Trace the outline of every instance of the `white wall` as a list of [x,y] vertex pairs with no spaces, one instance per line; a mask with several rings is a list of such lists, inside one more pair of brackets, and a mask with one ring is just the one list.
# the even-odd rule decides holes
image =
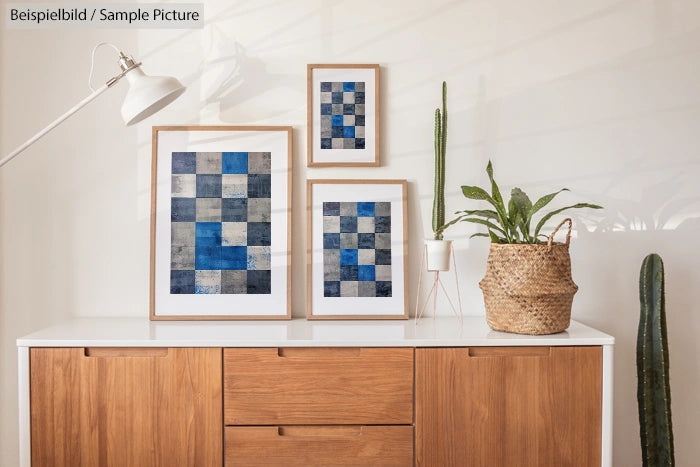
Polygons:
[[[235,1],[205,0],[206,27],[202,30],[10,30],[0,29],[0,154],[5,154],[89,92],[86,85],[91,45],[109,40],[143,59],[145,71],[179,76],[190,88],[183,98],[138,127],[124,128],[117,113],[126,85],[119,85],[0,171],[0,424],[0,466],[17,463],[16,338],[36,329],[78,316],[148,316],[150,126],[164,124],[273,124],[294,126],[293,315],[304,314],[304,178],[405,178],[409,180],[410,284],[416,288],[422,238],[429,230],[432,183],[432,114],[440,99],[440,82],[449,84],[448,212],[470,207],[458,191],[461,184],[484,184],[486,159],[494,160],[497,177],[507,192],[516,184],[535,196],[566,186],[572,189],[557,204],[586,201],[604,204],[603,213],[578,213],[572,248],[573,274],[580,288],[574,303],[574,318],[616,336],[614,465],[640,464],[634,352],[638,314],[637,277],[643,255],[656,250],[665,260],[677,464],[690,465],[700,456],[699,349],[700,320],[697,239],[700,233],[700,79],[700,3],[695,0],[471,0]],[[306,169],[306,63],[381,63],[381,169]],[[447,235],[457,240],[463,296],[468,314],[484,313],[477,282],[483,275],[488,246],[484,240],[465,240],[475,230],[463,224]],[[115,71],[111,50],[101,51],[96,74],[103,80]]]

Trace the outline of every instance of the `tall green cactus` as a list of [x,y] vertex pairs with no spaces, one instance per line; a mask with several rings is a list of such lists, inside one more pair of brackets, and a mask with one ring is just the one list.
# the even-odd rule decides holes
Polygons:
[[637,344],[638,401],[641,443],[644,467],[675,466],[671,413],[671,400],[669,378],[669,359],[665,309],[663,261],[658,254],[650,254],[644,260],[641,268],[639,281],[640,307],[640,317]]
[[434,196],[432,220],[432,226],[435,240],[441,240],[443,237],[443,232],[445,228],[445,199],[444,195],[445,177],[445,163],[447,128],[447,110],[446,106],[447,94],[447,89],[446,82],[442,82],[442,113],[438,107],[435,111],[435,167]]

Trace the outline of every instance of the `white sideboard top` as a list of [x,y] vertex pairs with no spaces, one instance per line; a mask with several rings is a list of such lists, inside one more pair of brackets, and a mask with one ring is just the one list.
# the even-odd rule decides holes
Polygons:
[[337,346],[394,347],[491,346],[544,346],[611,345],[615,342],[613,337],[573,320],[569,329],[562,333],[543,336],[528,336],[494,331],[489,328],[483,316],[464,318],[462,327],[455,317],[422,318],[416,325],[413,319],[405,321],[310,321],[301,318],[288,321],[150,321],[146,318],[89,318],[73,320],[29,334],[17,339],[17,347],[87,347],[91,346],[114,347],[328,347]]

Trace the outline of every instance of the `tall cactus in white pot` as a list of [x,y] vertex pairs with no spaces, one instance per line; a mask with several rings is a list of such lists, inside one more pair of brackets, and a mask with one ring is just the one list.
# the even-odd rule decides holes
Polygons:
[[440,108],[435,108],[434,143],[435,158],[434,177],[434,195],[432,215],[432,229],[435,237],[431,240],[426,240],[427,258],[427,270],[432,271],[446,271],[450,269],[450,256],[452,240],[443,240],[443,232],[451,224],[445,224],[445,198],[444,194],[445,180],[445,164],[447,129],[447,85],[443,80],[442,87],[442,112]]
[[451,240],[444,240],[443,235],[445,229],[459,220],[458,218],[445,224],[445,164],[447,129],[447,84],[442,82],[442,111],[439,107],[435,110],[434,143],[435,154],[434,193],[432,220],[433,239],[425,239],[424,260],[427,270],[434,273],[432,286],[424,303],[420,309],[420,293],[423,270],[422,264],[418,284],[418,295],[416,301],[416,322],[419,320],[432,298],[434,317],[437,310],[437,298],[439,290],[443,291],[452,310],[461,324],[462,320],[462,312],[456,266],[454,272],[457,295],[456,300],[450,299],[446,289],[440,278],[440,272],[450,271],[450,257],[454,258],[454,254]]

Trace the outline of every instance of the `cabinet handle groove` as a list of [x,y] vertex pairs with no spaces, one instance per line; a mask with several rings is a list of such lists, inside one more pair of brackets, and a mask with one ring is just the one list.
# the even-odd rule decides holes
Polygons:
[[331,437],[335,437],[348,438],[362,435],[363,427],[361,426],[347,425],[349,426],[324,426],[320,427],[306,426],[281,426],[277,427],[277,432],[278,436],[295,437],[322,437],[326,438]]
[[550,353],[550,347],[520,346],[522,347],[470,347],[468,350],[469,357],[478,358],[509,357],[549,357]]
[[358,347],[343,347],[321,348],[303,348],[289,347],[287,348],[278,348],[277,351],[278,357],[287,358],[303,358],[308,356],[341,358],[346,357],[359,357],[362,349]]
[[84,347],[84,357],[105,357],[109,358],[120,357],[167,357],[169,348],[159,347]]

